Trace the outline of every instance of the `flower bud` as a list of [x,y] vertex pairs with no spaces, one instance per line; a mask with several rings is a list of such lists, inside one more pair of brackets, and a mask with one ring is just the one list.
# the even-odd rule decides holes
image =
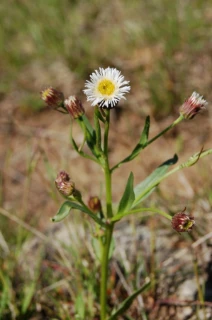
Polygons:
[[42,99],[46,102],[47,105],[56,109],[62,106],[63,106],[64,101],[64,97],[63,93],[58,91],[55,89],[51,87],[49,87],[42,91],[41,90],[41,95]]
[[92,197],[90,197],[88,201],[88,205],[91,210],[96,213],[101,211],[101,203],[100,199],[96,196]]
[[198,94],[199,93],[193,92],[191,96],[187,99],[181,107],[180,110],[180,114],[186,119],[191,119],[202,110],[206,109],[207,101],[203,99],[203,97]]
[[67,110],[71,115],[74,119],[76,119],[83,115],[85,112],[85,111],[80,100],[75,96],[71,96],[63,102]]
[[55,184],[57,188],[63,195],[68,196],[72,195],[75,190],[75,185],[73,181],[71,181],[70,176],[64,171],[60,171],[57,176],[56,181],[55,179]]
[[183,211],[178,213],[173,216],[172,221],[172,228],[178,232],[187,232],[191,231],[194,225],[195,225],[195,221],[193,217],[189,216],[183,212],[187,209],[185,208]]

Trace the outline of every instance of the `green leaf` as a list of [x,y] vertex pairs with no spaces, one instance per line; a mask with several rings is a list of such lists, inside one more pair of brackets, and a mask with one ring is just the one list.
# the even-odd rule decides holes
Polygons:
[[81,118],[80,121],[82,118],[82,120],[84,123],[86,128],[93,138],[94,136],[95,138],[95,131],[91,124],[90,123],[88,119],[84,114]]
[[62,220],[68,216],[70,212],[70,211],[72,208],[71,203],[69,201],[65,201],[67,202],[64,202],[56,214],[51,220],[53,221],[51,222],[58,222]]
[[135,199],[135,193],[134,195],[133,185],[134,177],[132,172],[131,172],[129,177],[127,183],[124,193],[121,200],[120,201],[117,213],[118,214],[122,213],[126,211],[130,210]]
[[146,283],[142,286],[142,287],[135,291],[131,296],[127,298],[121,303],[119,307],[108,320],[113,320],[117,319],[117,317],[121,315],[130,308],[131,305],[136,297],[150,286],[151,282],[150,281]]
[[[76,120],[78,120],[78,122],[83,130],[85,135],[86,142],[89,148],[95,157],[102,163],[102,157],[103,153],[100,146],[101,142],[100,139],[101,138],[100,125],[98,129],[99,130],[98,134],[97,133],[91,125],[89,121],[85,115],[84,115]],[[98,142],[97,139],[97,135],[98,135]],[[104,160],[103,163],[104,165]]]
[[143,131],[142,132],[139,142],[135,147],[129,156],[127,157],[112,168],[112,171],[117,168],[121,166],[122,164],[130,161],[134,159],[141,151],[143,149],[146,147],[148,140],[149,131],[150,127],[150,117],[148,116],[147,115]]
[[87,214],[95,221],[100,225],[105,227],[105,223],[96,215],[87,208],[86,206],[80,205],[78,203],[70,201],[65,201],[60,208],[57,213],[52,219],[53,222],[58,222],[64,219],[70,212],[72,208],[83,212]]
[[177,155],[174,155],[174,157],[168,160],[162,164],[155,170],[144,180],[134,188],[135,198],[135,202],[134,200],[133,207],[134,207],[151,194],[154,189],[160,182],[162,178],[166,173],[169,167],[170,166],[174,164],[178,161],[178,159]]
[[143,148],[148,141],[149,132],[150,126],[150,117],[148,116],[147,115],[144,128],[142,133],[141,136],[139,143]]

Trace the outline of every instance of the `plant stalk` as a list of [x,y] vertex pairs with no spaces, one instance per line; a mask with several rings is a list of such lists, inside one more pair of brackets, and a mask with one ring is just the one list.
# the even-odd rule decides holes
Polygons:
[[[102,248],[101,271],[100,295],[100,303],[101,311],[100,309],[101,320],[106,320],[107,314],[107,291],[108,271],[109,255],[111,242],[113,233],[113,229],[114,223],[110,223],[112,224],[107,225],[104,238],[102,240],[103,247]],[[105,121],[104,144],[104,150],[105,162],[104,171],[105,177],[106,199],[106,214],[107,220],[113,216],[112,207],[112,198],[111,175],[111,171],[109,167],[108,152],[108,140],[110,120],[110,110],[105,110]]]
[[109,254],[110,250],[110,246],[112,238],[113,230],[113,224],[109,226],[108,226],[106,230],[105,237],[105,242],[103,245],[102,253],[101,266],[101,274],[100,293],[100,305],[101,311],[100,309],[101,320],[106,320],[107,312],[107,290],[108,272]]

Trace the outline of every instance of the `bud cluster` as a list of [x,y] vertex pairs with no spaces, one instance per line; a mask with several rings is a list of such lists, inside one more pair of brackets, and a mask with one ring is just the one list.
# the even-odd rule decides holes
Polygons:
[[41,90],[41,95],[42,99],[46,102],[47,105],[55,109],[63,108],[61,109],[65,110],[65,113],[69,112],[68,113],[75,119],[76,119],[82,116],[85,112],[85,111],[80,100],[75,96],[71,96],[67,99],[65,101],[64,97],[64,94],[61,92],[51,87],[49,87],[42,91]]

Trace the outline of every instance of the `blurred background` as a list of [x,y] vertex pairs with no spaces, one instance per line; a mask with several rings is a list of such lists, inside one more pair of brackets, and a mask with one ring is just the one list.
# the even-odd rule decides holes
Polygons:
[[[131,84],[131,92],[113,113],[110,140],[110,156],[112,166],[126,156],[138,141],[147,115],[151,116],[150,136],[155,135],[178,117],[180,104],[196,90],[209,102],[208,110],[191,121],[185,121],[158,141],[130,164],[126,164],[115,172],[113,182],[113,200],[118,202],[122,194],[129,172],[133,171],[137,184],[163,162],[177,153],[181,162],[202,149],[211,147],[212,55],[212,6],[210,0],[153,0],[145,1],[127,0],[99,1],[49,0],[44,1],[4,0],[0,2],[0,144],[0,207],[0,319],[99,319],[98,292],[99,265],[94,253],[89,235],[93,231],[87,218],[79,213],[73,214],[63,223],[53,225],[49,218],[55,214],[63,201],[53,185],[58,171],[63,169],[70,173],[85,201],[95,195],[104,197],[102,172],[94,164],[79,158],[72,149],[69,142],[70,118],[46,107],[40,96],[40,91],[49,85],[65,93],[65,97],[76,95],[82,100],[87,115],[91,120],[93,111],[82,91],[89,74],[100,67],[117,67]],[[171,214],[186,209],[195,216],[197,226],[191,235],[179,235],[174,233],[167,221],[157,217],[139,215],[121,223],[116,232],[117,253],[111,264],[110,293],[109,304],[114,306],[142,283],[146,275],[154,280],[155,285],[143,297],[138,299],[123,319],[211,319],[210,258],[211,237],[203,238],[211,230],[212,183],[210,178],[211,168],[211,157],[203,159],[193,167],[180,172],[161,184],[160,188],[146,200],[144,206],[155,206]],[[75,139],[79,143],[83,138],[78,126],[74,124]],[[193,308],[187,307],[186,300],[195,301]],[[202,243],[194,248],[191,244],[202,238]]]

